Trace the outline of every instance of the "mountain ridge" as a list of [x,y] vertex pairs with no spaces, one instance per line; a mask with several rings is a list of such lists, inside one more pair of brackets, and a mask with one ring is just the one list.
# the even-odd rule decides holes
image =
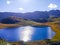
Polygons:
[[7,12],[0,12],[0,20],[6,18],[10,16],[14,16],[19,17],[26,19],[35,21],[39,21],[41,19],[39,18],[47,19],[52,16],[56,17],[60,17],[60,10],[51,10],[49,11],[37,11],[25,13],[19,13]]

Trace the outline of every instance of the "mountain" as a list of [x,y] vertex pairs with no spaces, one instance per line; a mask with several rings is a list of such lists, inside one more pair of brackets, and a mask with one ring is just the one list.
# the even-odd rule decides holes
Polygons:
[[19,17],[14,16],[10,16],[10,17],[5,18],[0,21],[0,23],[5,24],[14,24],[23,23],[27,21],[31,21],[30,20]]
[[60,10],[50,10],[48,13],[52,16],[59,17],[60,17]]
[[[44,22],[44,21],[47,21],[49,17],[50,18],[52,15],[53,17],[60,17],[60,10],[50,10],[50,11],[35,11],[35,12],[27,12],[27,13],[0,12],[0,22],[3,19],[12,16],[20,17],[25,19],[31,20],[39,22],[41,21]],[[43,19],[41,20],[41,19]],[[42,20],[43,20],[43,21]]]

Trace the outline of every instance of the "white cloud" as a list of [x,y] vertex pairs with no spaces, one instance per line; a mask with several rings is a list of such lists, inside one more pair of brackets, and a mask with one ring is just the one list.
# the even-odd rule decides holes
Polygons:
[[56,4],[50,3],[52,4],[49,4],[48,8],[53,9],[57,8],[58,6]]
[[11,4],[11,1],[7,0],[6,2],[8,5]]
[[23,11],[24,9],[23,8],[19,8],[19,10]]

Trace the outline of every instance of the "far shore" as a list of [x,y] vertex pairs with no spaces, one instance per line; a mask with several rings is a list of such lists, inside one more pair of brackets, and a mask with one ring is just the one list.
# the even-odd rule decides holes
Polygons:
[[50,26],[51,27],[50,23],[51,24],[54,24],[55,26],[55,22],[51,22],[41,23],[33,22],[29,23],[31,22],[27,22],[23,24],[22,23],[10,24],[6,24],[0,23],[0,30],[2,28],[6,28],[11,27],[9,28],[14,27],[26,26]]
[[19,24],[6,24],[0,23],[0,29],[3,28],[14,27],[25,26],[49,26],[46,24],[42,23],[30,24],[25,25]]

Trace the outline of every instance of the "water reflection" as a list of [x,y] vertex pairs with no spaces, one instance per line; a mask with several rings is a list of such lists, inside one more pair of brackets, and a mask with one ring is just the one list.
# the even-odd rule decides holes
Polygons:
[[51,39],[52,39],[55,34],[55,32],[50,28],[52,27],[49,27],[47,28],[48,32],[48,38]]
[[20,40],[21,40],[25,42],[30,41],[33,33],[34,32],[34,28],[30,26],[24,26],[26,27],[21,27],[19,31],[18,30],[18,34],[20,38]]
[[48,38],[51,39],[52,37],[52,32],[51,27],[48,27]]

